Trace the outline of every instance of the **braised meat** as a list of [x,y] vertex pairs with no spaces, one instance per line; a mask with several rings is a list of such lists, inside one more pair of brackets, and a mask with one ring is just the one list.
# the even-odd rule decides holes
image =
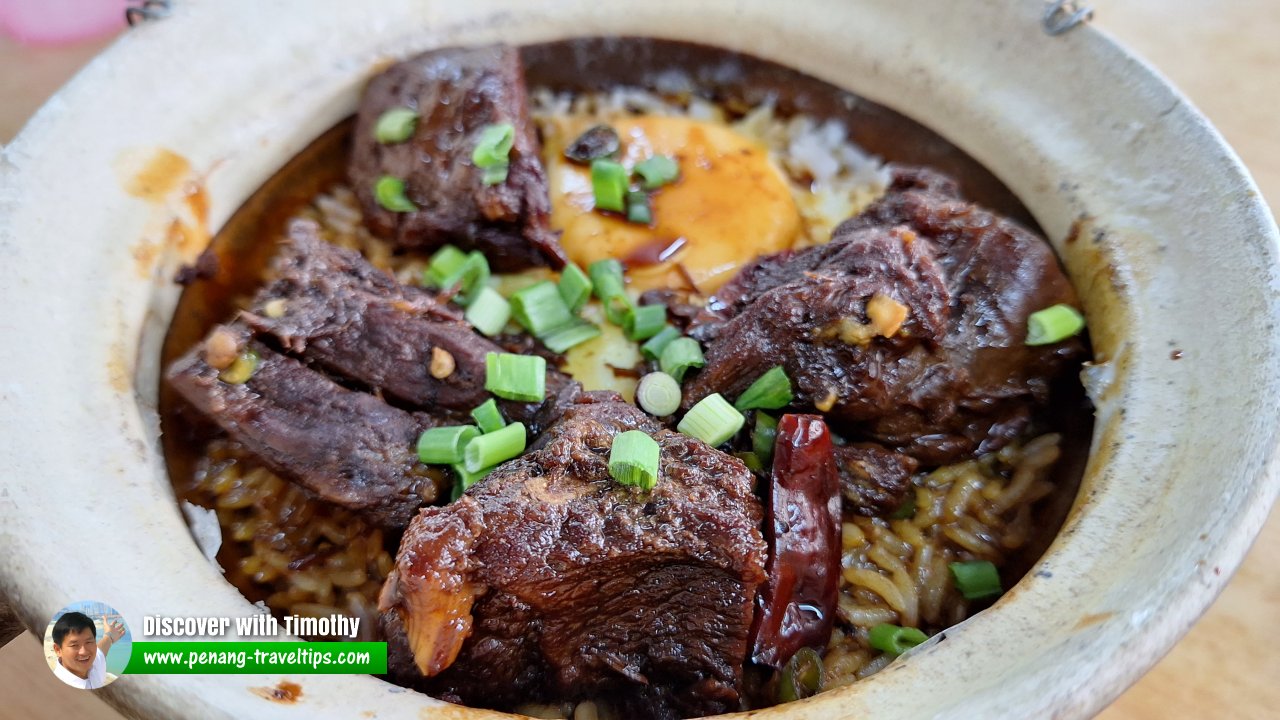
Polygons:
[[845,508],[859,515],[872,516],[881,516],[889,514],[898,509],[906,500],[911,487],[911,477],[918,467],[918,462],[913,458],[884,448],[873,443],[855,443],[834,448],[835,461]]
[[[171,365],[166,378],[179,394],[277,473],[297,483],[324,500],[360,512],[374,522],[389,528],[403,528],[420,506],[435,499],[436,488],[418,461],[413,447],[419,434],[434,423],[430,417],[393,408],[371,395],[345,389],[314,370],[255,341],[244,326],[219,326],[200,344]],[[258,355],[256,367],[245,382],[226,382],[219,377],[228,359],[249,349]]]
[[[485,388],[485,355],[504,349],[476,333],[457,308],[428,291],[398,283],[393,277],[369,264],[358,252],[340,248],[320,239],[318,226],[309,221],[294,221],[289,228],[287,238],[270,269],[273,280],[259,292],[244,320],[256,331],[273,336],[286,351],[304,357],[331,372],[362,383],[409,407],[426,410],[442,418],[461,417],[490,397]],[[572,400],[580,388],[559,371],[548,369],[548,402],[540,403],[499,402],[507,419],[525,422],[536,435],[556,418],[555,403]]]
[[[424,509],[408,528],[380,604],[390,645],[392,677],[441,697],[506,710],[521,702],[599,699],[631,717],[688,717],[739,709],[756,588],[764,579],[764,546],[760,529],[762,514],[749,471],[736,459],[666,428],[630,404],[593,396],[573,405],[525,456],[502,465],[450,506]],[[651,434],[660,445],[662,466],[657,486],[647,494],[613,482],[606,468],[613,437],[632,428]]]
[[1078,338],[1038,348],[1025,345],[1028,315],[1057,303],[1079,304],[1048,243],[1020,226],[954,196],[954,186],[937,174],[902,169],[889,193],[865,212],[837,227],[830,244],[767,256],[746,267],[708,303],[708,312],[696,319],[694,334],[706,343],[707,365],[686,384],[685,408],[716,391],[732,399],[770,367],[782,363],[795,386],[797,405],[819,410],[845,434],[883,444],[931,466],[999,448],[1025,428],[1033,406],[1047,402],[1051,386],[1084,358],[1084,343]]
[[[370,81],[360,105],[355,128],[348,174],[371,230],[405,248],[425,251],[448,242],[482,250],[496,270],[511,271],[534,265],[563,266],[566,257],[548,226],[550,207],[546,176],[539,157],[539,143],[527,109],[527,93],[521,60],[514,47],[496,46],[439,49],[424,53],[394,65]],[[483,184],[483,171],[472,163],[472,154],[484,126],[509,122],[516,130],[506,180],[492,185]],[[386,111],[406,107],[420,113],[413,134],[404,142],[380,143],[373,134],[376,123]],[[382,176],[391,176],[404,181],[406,198],[418,209],[408,212],[394,212],[379,205],[373,188]]]

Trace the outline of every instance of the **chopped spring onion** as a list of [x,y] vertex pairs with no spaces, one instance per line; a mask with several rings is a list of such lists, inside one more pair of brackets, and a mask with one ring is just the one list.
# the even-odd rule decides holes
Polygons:
[[993,563],[989,561],[969,561],[967,562],[953,562],[948,565],[956,587],[966,599],[971,600],[983,599],[1003,593],[998,571]]
[[817,694],[822,688],[824,671],[822,659],[814,648],[802,647],[787,662],[779,674],[777,697],[779,703],[791,702]]
[[543,343],[551,352],[562,353],[578,345],[601,335],[601,330],[596,324],[578,320],[559,328],[541,337]]
[[674,414],[679,408],[682,397],[680,385],[672,376],[664,372],[655,372],[644,375],[639,382],[636,391],[636,400],[642,409],[657,417],[664,417]]
[[435,252],[430,259],[427,267],[423,273],[423,284],[432,287],[440,288],[444,286],[444,281],[460,269],[467,259],[467,254],[452,245],[445,245]]
[[751,434],[752,450],[760,459],[763,465],[769,466],[773,456],[777,433],[778,420],[770,415],[758,411],[755,415],[755,425]]
[[626,213],[628,221],[636,224],[649,225],[654,221],[650,199],[647,193],[642,191],[628,191],[626,195]]
[[675,181],[679,176],[679,167],[675,158],[664,155],[655,155],[635,165],[634,172],[643,178],[643,189],[648,190],[654,190],[664,185]]
[[403,107],[396,107],[383,112],[375,122],[374,131],[374,137],[380,144],[396,144],[409,139],[413,134],[420,114],[411,108]]
[[558,286],[561,297],[571,312],[575,313],[579,312],[591,296],[593,285],[590,279],[584,271],[575,264],[569,263],[562,271]]
[[630,430],[616,436],[612,444],[608,466],[610,474],[617,482],[649,491],[656,485],[660,464],[660,449],[656,441],[644,431]]
[[914,517],[917,509],[917,500],[914,486],[911,486],[906,497],[896,510],[888,517],[891,519],[910,519]]
[[473,473],[519,456],[524,451],[526,444],[526,429],[523,423],[513,422],[497,430],[476,437],[467,444],[464,451],[464,463],[467,471]]
[[506,423],[494,399],[491,398],[470,412],[482,433],[489,433],[501,429]]
[[780,409],[789,404],[793,398],[790,380],[782,366],[775,366],[756,379],[739,397],[735,403],[735,407],[741,411],[756,409]]
[[505,182],[509,174],[509,164],[502,164],[482,169],[482,184],[488,186],[497,185]]
[[620,140],[615,130],[610,126],[602,124],[590,128],[567,146],[564,152],[565,157],[574,162],[585,164],[597,159],[612,156],[620,149]]
[[249,349],[243,352],[227,367],[219,373],[219,380],[231,384],[244,384],[250,379],[256,371],[260,362],[260,356],[253,350]]
[[491,467],[485,468],[473,473],[468,471],[463,463],[459,462],[452,465],[451,466],[456,478],[451,495],[451,501],[455,501],[460,498],[465,491],[488,475],[495,468]]
[[692,407],[676,427],[679,432],[701,440],[714,447],[722,444],[734,436],[744,425],[745,417],[732,406],[717,392],[704,398]]
[[641,346],[641,352],[644,357],[651,360],[655,360],[659,359],[663,350],[669,343],[682,335],[681,331],[675,327],[668,324]]
[[606,316],[611,323],[619,326],[623,325],[627,311],[631,309],[632,303],[625,290],[622,264],[613,258],[593,262],[587,270],[593,285],[593,291],[605,306]]
[[451,464],[461,462],[464,456],[464,449],[470,441],[481,435],[481,431],[475,426],[466,425],[431,428],[421,434],[417,443],[417,452],[420,461],[426,464]]
[[465,312],[465,318],[485,336],[492,337],[501,333],[510,318],[511,312],[510,304],[504,297],[491,287],[482,286]]
[[374,186],[374,195],[379,205],[385,209],[394,212],[413,212],[418,210],[417,206],[409,200],[405,194],[405,184],[403,180],[390,175],[379,177]]
[[596,159],[591,162],[591,178],[595,207],[602,210],[608,210],[616,212],[625,212],[626,208],[624,200],[628,182],[628,174],[623,165],[615,161],[607,159]]
[[1028,318],[1028,330],[1025,344],[1030,346],[1052,344],[1079,334],[1085,327],[1085,319],[1075,308],[1065,304],[1058,304],[1033,313]]
[[753,472],[760,472],[764,470],[764,465],[759,457],[756,453],[749,451],[744,452],[735,452],[734,456],[738,458]]
[[489,124],[481,129],[477,143],[472,155],[472,161],[475,166],[483,170],[482,181],[484,185],[494,185],[505,181],[508,174],[510,152],[514,144],[515,130],[511,123]]
[[684,374],[690,368],[701,368],[706,364],[701,348],[696,340],[688,337],[679,337],[668,343],[661,353],[659,363],[661,370],[669,374],[679,382],[683,381]]
[[647,340],[661,331],[666,323],[667,314],[665,305],[657,304],[632,307],[624,317],[623,327],[626,338],[637,341]]
[[454,300],[464,307],[469,306],[479,295],[490,279],[490,270],[487,260],[483,254],[477,251],[468,253],[464,262],[455,272],[444,278],[441,284],[442,288],[455,291]]
[[871,628],[869,632],[869,644],[874,648],[895,656],[901,655],[910,649],[927,641],[928,637],[923,631],[913,627],[903,627],[886,623],[881,623]]
[[541,337],[573,322],[573,315],[561,296],[556,284],[547,279],[513,293],[510,299],[513,316],[519,324],[535,336]]
[[539,356],[489,352],[486,356],[486,374],[485,389],[501,398],[525,402],[541,402],[545,397],[546,360]]

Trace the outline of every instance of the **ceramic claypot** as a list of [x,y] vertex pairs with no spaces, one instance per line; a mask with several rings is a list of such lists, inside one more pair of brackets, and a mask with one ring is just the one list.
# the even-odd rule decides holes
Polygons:
[[[1280,284],[1276,226],[1236,156],[1198,113],[1148,68],[1087,26],[1053,38],[1042,30],[1043,4],[805,0],[696,3],[677,0],[529,3],[507,0],[380,2],[176,3],[172,16],[131,31],[52,99],[0,158],[0,301],[6,311],[0,326],[0,468],[0,583],[24,624],[36,629],[69,600],[107,600],[138,628],[144,615],[245,616],[255,611],[198,551],[176,506],[159,448],[156,406],[159,346],[179,292],[170,280],[253,190],[312,139],[354,110],[362,83],[387,61],[433,46],[501,40],[515,44],[608,33],[708,42],[789,65],[916,118],[965,150],[1014,190],[1054,243],[1084,300],[1097,359],[1085,382],[1098,408],[1093,445],[1078,500],[1057,540],[1027,576],[995,605],[866,681],[758,715],[867,718],[1086,717],[1108,704],[1173,645],[1225,584],[1276,498],[1277,395],[1280,388]],[[493,713],[460,709],[366,676],[293,677],[304,693],[297,705],[276,704],[251,691],[281,677],[131,675],[100,692],[109,702],[139,717],[414,717],[483,717]],[[76,532],[55,520],[74,511],[89,516]]]

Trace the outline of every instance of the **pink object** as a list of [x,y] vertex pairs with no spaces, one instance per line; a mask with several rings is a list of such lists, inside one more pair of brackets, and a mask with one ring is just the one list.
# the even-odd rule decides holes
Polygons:
[[129,4],[126,0],[0,0],[0,33],[13,38],[19,42],[32,45],[69,43],[101,37],[116,32],[125,25],[125,11]]

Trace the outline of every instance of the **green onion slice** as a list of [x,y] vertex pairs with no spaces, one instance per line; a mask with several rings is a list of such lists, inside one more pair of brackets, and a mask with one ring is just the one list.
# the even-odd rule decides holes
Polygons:
[[539,338],[551,352],[562,353],[576,346],[601,335],[601,329],[595,324],[579,320],[575,320],[569,324],[561,327]]
[[778,419],[758,411],[755,415],[755,423],[752,433],[752,450],[760,459],[763,465],[770,467],[774,451],[777,434]]
[[676,427],[679,432],[701,440],[714,447],[719,446],[734,436],[744,425],[745,417],[731,405],[717,392],[704,398],[692,407]]
[[790,658],[779,673],[778,698],[779,703],[791,702],[817,694],[822,689],[824,672],[822,659],[814,648],[802,647]]
[[243,352],[227,367],[219,373],[219,380],[229,384],[244,384],[250,379],[256,371],[260,362],[260,356],[256,351],[249,349]]
[[763,463],[757,454],[751,451],[737,452],[733,453],[735,457],[739,458],[752,472],[761,472],[765,469]]
[[999,595],[1003,592],[998,571],[994,564],[989,561],[970,561],[966,562],[953,562],[948,565],[956,587],[967,600],[977,600]]
[[556,284],[547,279],[513,293],[511,297],[512,314],[518,323],[532,334],[539,337],[554,331],[571,323],[575,319],[561,296]]
[[1065,304],[1058,304],[1033,313],[1028,318],[1028,330],[1025,344],[1031,346],[1044,345],[1059,342],[1080,333],[1085,328],[1085,319],[1075,308]]
[[636,391],[636,399],[641,408],[652,415],[659,417],[665,417],[674,414],[679,408],[682,397],[680,385],[672,376],[664,372],[655,372],[644,375],[639,382]]
[[526,444],[526,429],[523,423],[513,422],[497,430],[476,437],[467,444],[464,453],[464,463],[467,471],[473,473],[495,466],[502,462],[518,457],[524,451]]
[[487,285],[490,278],[490,270],[487,260],[483,254],[477,251],[473,251],[467,254],[466,258],[460,267],[441,281],[441,288],[457,292],[453,299],[460,305],[466,307],[473,303]]
[[668,343],[662,351],[659,361],[660,369],[675,378],[678,382],[682,382],[686,371],[690,368],[702,368],[706,363],[700,346],[696,340],[688,337],[679,337]]
[[643,490],[650,490],[656,485],[660,464],[660,450],[656,441],[646,433],[638,430],[631,430],[619,434],[615,437],[610,451],[609,466],[610,475],[621,484],[637,487]]
[[644,357],[650,360],[658,360],[664,348],[672,341],[682,336],[681,331],[672,325],[668,324],[641,346],[641,352]]
[[679,167],[675,158],[664,155],[655,155],[635,165],[634,172],[643,178],[642,186],[646,190],[654,190],[664,185],[675,181],[679,176]]
[[488,186],[496,185],[505,182],[509,174],[509,164],[501,164],[482,169],[482,184]]
[[470,441],[481,435],[480,430],[473,425],[430,428],[421,434],[417,443],[417,452],[420,461],[426,464],[452,464],[462,461],[464,449]]
[[512,123],[487,124],[480,130],[478,139],[472,154],[472,161],[475,166],[483,169],[505,165],[509,164],[509,155],[514,143],[515,129]]
[[661,331],[666,324],[667,314],[665,305],[657,304],[632,307],[624,316],[623,327],[626,338],[636,341],[647,340]]
[[615,161],[606,159],[596,159],[591,162],[591,178],[595,205],[597,209],[619,212],[625,212],[626,208],[624,200],[628,181],[628,174],[624,166]]
[[423,284],[432,287],[441,288],[447,278],[457,272],[467,260],[467,254],[452,245],[445,245],[435,252],[429,260],[428,265],[423,274]]
[[622,264],[613,258],[593,262],[587,270],[593,285],[593,291],[605,306],[606,316],[611,323],[620,326],[624,325],[626,313],[633,305],[625,290]]
[[903,627],[886,623],[882,623],[871,628],[869,632],[869,644],[874,648],[895,656],[901,655],[910,649],[927,641],[928,637],[923,631],[913,627]]
[[628,191],[626,195],[626,213],[628,221],[637,224],[650,225],[653,221],[652,209],[650,199],[647,193],[642,191]]
[[374,188],[375,197],[380,206],[387,210],[394,212],[413,212],[418,210],[417,206],[409,200],[405,194],[405,184],[403,180],[390,175],[380,177],[376,182]]
[[485,286],[480,288],[479,292],[467,308],[465,318],[480,332],[486,336],[492,337],[501,333],[510,319],[511,309],[509,302],[499,293],[491,287]]
[[455,481],[451,495],[451,501],[455,501],[460,498],[465,491],[488,475],[495,468],[491,467],[484,468],[476,472],[472,472],[468,471],[463,463],[460,462],[450,465],[455,475]]
[[563,269],[557,286],[562,299],[573,313],[579,312],[589,299],[593,288],[592,282],[585,272],[575,264],[570,263]]
[[792,401],[793,396],[790,380],[782,366],[775,366],[759,377],[741,394],[735,403],[735,407],[742,412],[753,409],[779,409],[784,407]]
[[482,433],[490,433],[505,427],[506,423],[494,399],[491,398],[470,412]]
[[420,114],[411,108],[403,107],[396,107],[383,112],[376,121],[373,132],[376,141],[382,144],[396,144],[409,139],[413,134]]
[[546,360],[540,356],[489,352],[486,356],[486,376],[485,389],[501,398],[525,402],[540,402],[545,399]]

